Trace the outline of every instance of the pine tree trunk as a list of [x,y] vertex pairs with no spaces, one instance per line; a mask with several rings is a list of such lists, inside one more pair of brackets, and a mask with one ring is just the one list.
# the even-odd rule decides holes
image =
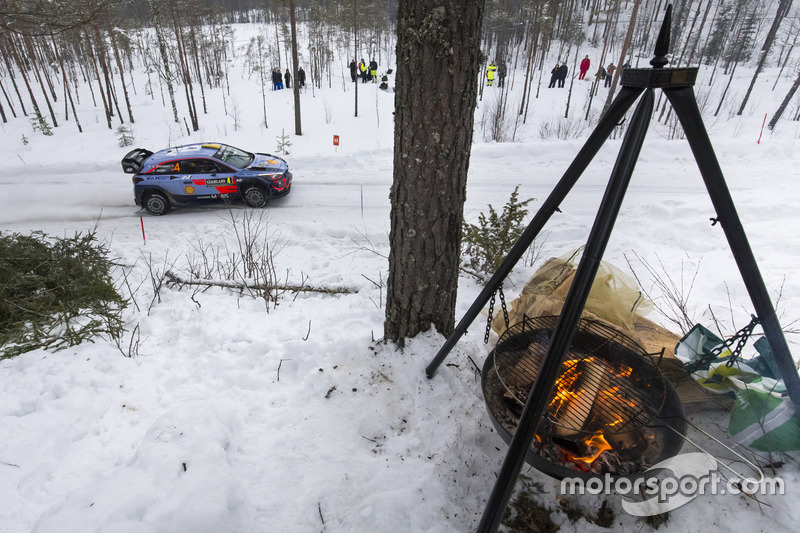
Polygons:
[[161,28],[156,24],[155,28],[158,44],[158,46],[162,61],[164,70],[164,75],[163,77],[166,82],[173,113],[173,118],[175,123],[179,123],[179,119],[174,94],[174,90],[167,51],[166,44]]
[[[65,95],[65,108],[66,110],[67,100],[71,106],[72,112],[77,125],[78,131],[82,133],[83,130],[76,112],[74,103],[67,76],[66,68],[65,68],[62,55],[59,51],[54,36],[51,35],[54,53],[59,64],[62,73]],[[68,121],[68,111],[66,111],[67,119]]]
[[294,103],[295,135],[302,135],[300,96],[298,78],[298,71],[299,63],[298,59],[297,42],[296,22],[295,15],[295,4],[294,0],[289,0],[291,36],[293,78],[294,82],[293,89]]
[[123,95],[125,100],[130,122],[134,124],[134,120],[132,112],[132,108],[128,93],[125,79],[124,70],[114,35],[113,28],[110,22],[108,11],[106,5],[105,16],[107,29],[112,47],[112,49],[119,72],[120,79],[123,91]]
[[761,55],[752,79],[738,111],[736,115],[742,115],[748,101],[757,78],[762,70],[775,38],[779,27],[783,19],[788,13],[793,0],[780,0],[775,17],[766,38],[763,46]]
[[89,38],[88,32],[84,28],[84,32],[91,61],[92,61],[92,66],[95,72],[95,76],[98,82],[100,96],[103,103],[104,109],[106,115],[107,125],[109,129],[112,129],[112,123],[111,118],[113,115],[111,108],[111,103],[106,98],[103,89],[96,60],[96,56]]
[[[29,94],[34,111],[37,117],[41,117],[41,113],[28,79],[27,74],[26,76],[24,65],[12,39],[9,36],[8,40],[8,44],[19,70]],[[20,97],[20,102],[22,103],[21,95]]]
[[[391,193],[391,218],[389,272],[384,338],[403,346],[405,338],[414,336],[432,326],[447,336],[453,330],[458,279],[463,208],[473,133],[474,110],[477,99],[477,78],[480,67],[480,37],[484,7],[484,1],[464,3],[442,0],[399,0],[398,23],[394,169]],[[434,77],[421,76],[419,72],[430,72],[435,70],[448,74]]]
[[7,93],[4,85],[3,84],[1,79],[0,82],[0,90],[2,90],[3,96],[4,96],[14,118],[18,117],[17,116],[14,107]]
[[195,28],[193,24],[190,28],[190,36],[192,47],[192,54],[194,62],[198,81],[201,92],[201,97],[204,114],[208,114],[206,99],[202,79],[202,74],[196,36]]
[[[358,51],[358,28],[357,21],[358,23],[357,10],[357,2],[358,1],[354,0],[353,5],[353,13],[354,35],[354,53],[353,60],[357,61],[359,56]],[[358,89],[360,81],[357,76],[355,84],[355,89],[354,116],[358,118]]]
[[23,35],[23,41],[26,49],[36,78],[39,83],[40,87],[53,123],[54,128],[58,126],[58,122],[55,115],[42,75],[40,71],[39,62],[37,58],[36,51],[31,39],[28,35]]
[[604,106],[603,115],[613,100],[616,88],[622,74],[623,67],[631,40],[641,0],[634,0],[633,8],[626,35],[623,43],[619,61],[617,68],[612,79],[612,83],[609,89],[607,98]]
[[783,101],[774,115],[770,120],[768,127],[772,131],[780,118],[791,100],[800,85],[800,72],[798,72],[798,75],[789,91],[785,97]]
[[196,107],[194,99],[193,87],[186,49],[184,43],[182,27],[178,22],[174,7],[174,0],[170,0],[170,11],[173,24],[173,28],[176,38],[176,42],[177,50],[187,103],[189,113],[192,124],[192,131],[199,131],[199,126]]
[[[4,53],[3,56],[4,61],[6,65],[7,71],[12,82],[12,84],[19,100],[23,116],[27,116],[27,112],[18,87],[10,62],[8,55]],[[13,107],[6,94],[6,98],[11,108],[13,114]],[[4,95],[5,93],[5,89],[3,89]],[[15,118],[16,116],[15,112],[14,114]]]
[[[100,33],[99,28],[95,21],[91,21],[97,43],[98,56],[97,59],[103,74],[103,78],[105,82],[106,92],[106,98],[108,102],[108,106],[110,117],[114,117],[114,107],[121,124],[124,123],[118,103],[106,54],[106,44]],[[109,121],[109,128],[111,126]]]

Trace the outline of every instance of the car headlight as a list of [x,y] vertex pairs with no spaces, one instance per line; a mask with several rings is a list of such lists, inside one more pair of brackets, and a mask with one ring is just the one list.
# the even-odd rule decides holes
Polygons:
[[268,173],[266,174],[260,174],[257,176],[264,178],[274,181],[282,177],[283,173]]

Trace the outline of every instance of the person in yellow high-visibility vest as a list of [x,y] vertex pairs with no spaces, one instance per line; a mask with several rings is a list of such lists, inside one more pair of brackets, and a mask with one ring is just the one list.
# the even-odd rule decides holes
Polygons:
[[360,72],[361,80],[362,78],[362,83],[366,83],[368,78],[368,73],[367,66],[363,57],[361,60],[358,66]]
[[488,67],[487,72],[487,86],[492,86],[495,78],[495,74],[497,70],[497,67],[493,61],[492,61]]

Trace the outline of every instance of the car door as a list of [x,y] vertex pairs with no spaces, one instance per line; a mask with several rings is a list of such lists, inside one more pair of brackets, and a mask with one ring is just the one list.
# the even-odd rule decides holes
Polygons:
[[160,189],[165,192],[174,200],[178,202],[184,202],[183,196],[182,173],[185,167],[182,159],[174,159],[161,163],[146,174],[145,179],[150,184],[156,185]]
[[183,175],[181,176],[183,189],[182,193],[186,201],[194,201],[199,202],[229,198],[231,194],[236,192],[235,178],[233,170],[210,159],[198,158],[184,161]]

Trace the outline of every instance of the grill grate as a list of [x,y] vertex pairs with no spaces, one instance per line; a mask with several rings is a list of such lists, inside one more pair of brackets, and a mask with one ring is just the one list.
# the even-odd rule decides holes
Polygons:
[[[646,426],[659,413],[665,400],[666,388],[663,376],[641,346],[627,336],[599,322],[581,319],[569,350],[562,363],[563,368],[548,405],[547,417],[554,425],[554,433],[602,433],[607,435],[620,434]],[[505,402],[512,410],[522,408],[546,354],[552,332],[559,317],[524,317],[523,321],[514,325],[503,334],[493,352],[493,370],[505,390]]]

